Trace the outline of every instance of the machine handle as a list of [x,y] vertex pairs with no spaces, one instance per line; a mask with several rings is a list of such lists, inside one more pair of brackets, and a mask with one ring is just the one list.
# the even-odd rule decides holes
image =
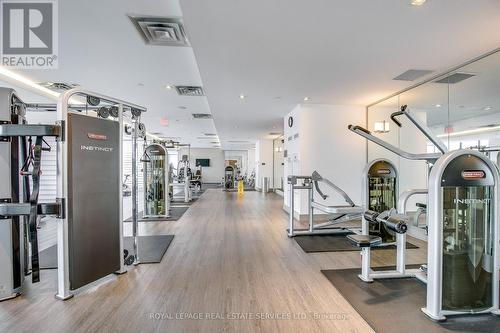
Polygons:
[[399,127],[402,127],[402,125],[400,121],[395,118],[397,117],[404,114],[407,108],[407,105],[403,105],[402,107],[401,105],[401,110],[396,112],[392,113],[390,117],[393,122]]
[[372,133],[368,130],[360,126],[356,125],[349,125],[348,128],[349,130],[354,131],[359,130],[367,134],[371,134]]

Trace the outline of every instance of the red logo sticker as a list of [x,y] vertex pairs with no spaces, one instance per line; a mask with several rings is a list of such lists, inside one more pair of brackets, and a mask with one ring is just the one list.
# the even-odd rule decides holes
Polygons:
[[107,136],[105,135],[96,134],[92,133],[88,133],[87,135],[89,139],[98,140],[103,140],[101,141],[107,140]]
[[464,179],[468,180],[481,179],[486,177],[486,173],[484,171],[480,170],[463,170],[461,174]]

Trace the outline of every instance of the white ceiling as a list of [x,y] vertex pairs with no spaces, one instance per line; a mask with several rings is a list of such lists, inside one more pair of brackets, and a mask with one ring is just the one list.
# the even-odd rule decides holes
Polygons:
[[[422,7],[409,6],[410,0],[307,0],[238,0],[181,0],[182,12],[177,0],[64,0],[59,2],[59,69],[24,71],[20,72],[36,81],[79,83],[89,89],[139,104],[149,108],[143,120],[150,132],[159,132],[197,147],[214,146],[205,140],[196,139],[206,133],[218,133],[225,149],[249,148],[258,138],[269,137],[269,133],[282,131],[282,117],[306,96],[312,97],[311,103],[354,104],[365,105],[409,85],[405,82],[390,80],[410,68],[442,70],[500,46],[500,0],[430,0]],[[126,14],[165,16],[183,16],[192,47],[146,46]],[[175,91],[164,89],[169,85],[203,85],[208,97],[180,97]],[[191,112],[214,114],[215,122],[208,120],[192,120]],[[169,126],[159,125],[162,117],[169,119]],[[243,101],[239,97],[240,93],[247,96]],[[186,106],[188,110],[180,110],[178,106]]]
[[500,51],[460,68],[452,73],[459,72],[475,75],[461,82],[450,85],[431,81],[401,94],[370,107],[368,112],[376,112],[380,109],[392,108],[396,110],[399,105],[407,104],[410,109],[427,112],[427,124],[435,129],[437,134],[444,134],[444,127],[452,127],[454,131],[468,130],[483,126],[500,124],[500,96],[498,92],[500,88]]
[[[217,129],[224,147],[237,148],[228,141],[235,140],[254,140],[283,129],[282,117],[306,96],[313,98],[310,103],[353,104],[366,105],[410,85],[408,82],[393,81],[392,78],[409,69],[430,69],[439,72],[500,46],[500,0],[430,0],[422,7],[409,6],[410,0],[353,0],[345,1],[307,0],[258,0],[246,1],[224,0],[211,1],[195,0],[181,0],[185,23],[194,50]],[[247,96],[243,101],[238,97],[241,93]]]
[[[59,2],[59,70],[35,70],[18,72],[36,81],[77,83],[90,90],[132,102],[149,108],[142,118],[149,132],[159,132],[168,137],[174,137],[185,143],[191,143],[197,147],[214,147],[209,142],[214,140],[197,140],[205,133],[217,133],[212,120],[192,120],[191,113],[210,113],[206,97],[179,97],[175,90],[165,90],[166,85],[202,85],[192,48],[188,47],[171,47],[146,45],[126,14],[165,16],[182,16],[177,0],[112,0],[100,1],[64,0]],[[161,116],[169,120],[169,126],[160,125]],[[27,95],[28,102],[37,102],[35,97]],[[180,110],[178,106],[186,106],[187,110]]]

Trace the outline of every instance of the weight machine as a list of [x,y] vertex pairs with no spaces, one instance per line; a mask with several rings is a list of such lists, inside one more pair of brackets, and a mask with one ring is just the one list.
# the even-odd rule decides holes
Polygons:
[[224,172],[224,189],[226,190],[233,189],[235,186],[235,170],[233,166],[229,165],[225,167]]
[[170,216],[169,209],[169,162],[167,149],[161,144],[154,143],[147,146],[141,159],[143,163],[144,198],[144,214],[143,218],[167,218]]
[[[348,235],[349,239],[361,248],[362,258],[362,271],[360,278],[368,283],[376,279],[383,279],[413,277],[427,283],[427,291],[426,306],[421,310],[433,320],[445,320],[447,315],[488,313],[499,314],[499,284],[500,234],[499,230],[500,214],[498,203],[500,196],[500,177],[497,167],[482,153],[467,148],[447,153],[446,147],[433,138],[429,130],[422,124],[403,106],[400,112],[395,113],[390,117],[394,120],[397,115],[405,115],[436,145],[443,155],[438,157],[433,154],[413,154],[405,152],[374,136],[368,131],[358,126],[349,126],[350,130],[383,147],[405,158],[432,161],[433,165],[429,178],[428,231],[428,265],[415,270],[405,268],[405,235],[407,228],[407,217],[392,211],[381,213],[365,212],[365,219],[370,223],[374,221],[388,225],[391,230],[397,234],[397,260],[396,271],[372,272],[370,268],[370,247],[382,242],[380,237],[371,235]],[[406,191],[399,201],[398,210],[404,213],[408,197],[418,193],[423,194],[425,190]]]
[[[183,190],[183,198],[185,203],[189,203],[192,199],[192,195],[191,180],[192,174],[190,166],[189,155],[183,155],[181,159],[178,163],[177,170],[177,183],[173,183],[172,186],[174,192],[176,188]],[[172,196],[175,197],[175,192]],[[186,145],[189,146],[191,145]]]
[[[329,180],[323,177],[315,170],[311,176],[288,176],[288,182],[290,189],[290,202],[291,212],[294,212],[295,198],[295,190],[307,189],[309,226],[307,230],[296,230],[294,224],[293,213],[290,213],[288,234],[289,238],[298,235],[339,234],[358,233],[369,234],[375,234],[382,237],[383,242],[378,245],[383,246],[393,245],[395,239],[382,223],[369,223],[363,219],[361,230],[356,226],[348,226],[334,227],[338,224],[362,219],[364,210],[369,209],[381,212],[395,207],[398,190],[398,176],[396,168],[390,161],[383,159],[377,159],[368,164],[363,171],[363,196],[364,200],[363,207],[356,205],[346,192],[341,189]],[[319,184],[325,185],[343,198],[347,205],[326,205],[315,200],[314,194],[315,190],[322,199],[326,200],[329,196],[323,193]],[[326,223],[314,223],[314,213],[315,209],[332,216]]]
[[[55,298],[63,300],[70,299],[75,291],[111,273],[125,273],[123,252],[122,199],[122,186],[123,172],[122,167],[123,113],[131,112],[137,133],[137,120],[145,109],[133,104],[77,88],[69,90],[61,95],[57,104],[57,121],[55,125],[29,125],[24,121],[25,108],[53,110],[55,105],[26,105],[21,102],[13,90],[2,88],[0,92],[0,111],[3,121],[0,125],[1,149],[1,159],[8,162],[0,170],[10,181],[11,187],[0,205],[1,224],[0,241],[4,249],[11,249],[0,255],[1,267],[11,267],[3,271],[0,280],[2,298],[14,297],[21,292],[24,279],[24,269],[27,265],[21,253],[24,247],[21,228],[27,221],[31,243],[31,273],[33,282],[39,282],[38,248],[36,230],[36,219],[38,214],[53,215],[57,218],[57,248],[58,290]],[[56,137],[57,157],[56,202],[49,204],[38,203],[41,170],[40,163],[43,151],[47,149],[43,144],[43,138],[48,136]],[[132,176],[132,197],[136,196],[136,178]],[[85,103],[70,104],[70,100],[85,98]],[[26,177],[30,177],[32,182],[31,191]],[[103,169],[103,160],[108,165]],[[116,120],[106,119],[110,116]],[[136,209],[134,215],[137,222]]]

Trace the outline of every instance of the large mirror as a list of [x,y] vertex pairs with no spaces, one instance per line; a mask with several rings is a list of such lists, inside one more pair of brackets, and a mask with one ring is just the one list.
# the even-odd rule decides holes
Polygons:
[[[404,117],[399,117],[403,127],[398,127],[390,118],[391,114],[399,110],[403,104],[426,126],[433,137],[441,142],[450,150],[456,150],[462,148],[471,148],[479,150],[490,157],[495,163],[500,162],[500,102],[500,51],[498,50],[475,60],[396,95],[369,106],[367,110],[367,128],[375,135],[397,147],[412,153],[428,153],[440,151],[419,130]],[[424,162],[406,160],[370,142],[368,146],[368,161],[378,158],[387,158],[393,161],[399,169],[400,177],[400,192],[410,189],[427,188],[428,165]],[[422,198],[415,201],[426,199]]]

